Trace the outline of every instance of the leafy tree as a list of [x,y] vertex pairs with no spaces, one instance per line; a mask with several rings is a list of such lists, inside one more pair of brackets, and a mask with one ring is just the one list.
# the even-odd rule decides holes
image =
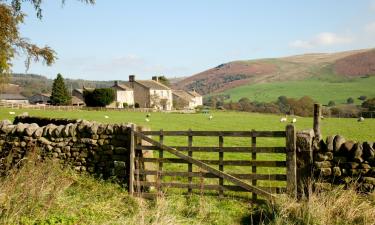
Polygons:
[[[8,80],[12,65],[11,62],[15,55],[22,53],[26,55],[25,65],[27,70],[32,60],[36,62],[41,60],[49,66],[55,62],[56,58],[56,52],[52,50],[49,46],[40,47],[32,43],[26,38],[21,37],[19,30],[19,26],[24,23],[24,19],[26,15],[22,10],[22,5],[27,2],[31,4],[36,11],[37,18],[42,19],[42,0],[0,0],[0,84],[5,84]],[[80,0],[80,1],[93,4],[95,0]],[[66,0],[62,0],[63,4]]]
[[351,97],[350,96],[347,100],[347,104],[353,104],[354,103],[354,99]]
[[57,74],[57,76],[53,83],[52,91],[51,96],[51,103],[54,105],[66,105],[70,103],[71,97],[69,94],[64,82],[64,80],[61,74]]
[[86,90],[85,89],[83,94],[85,102],[86,105],[92,107],[104,107],[108,105],[114,101],[115,99],[115,93],[113,89],[109,88],[97,88],[99,89],[95,89],[92,91]]
[[164,76],[159,76],[158,78],[159,82],[169,87],[171,86],[169,79]]
[[328,106],[331,107],[335,106],[337,104],[335,102],[331,100],[331,101],[328,102]]
[[372,99],[368,99],[362,103],[362,107],[365,108],[366,108],[370,111],[374,111],[375,109],[375,98],[370,98]]

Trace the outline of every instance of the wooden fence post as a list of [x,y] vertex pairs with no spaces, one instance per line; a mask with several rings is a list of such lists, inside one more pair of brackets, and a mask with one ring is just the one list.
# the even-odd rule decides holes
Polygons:
[[133,124],[131,125],[130,134],[130,148],[129,167],[129,183],[128,187],[129,191],[129,194],[132,195],[134,194],[134,173],[135,167],[134,163],[135,157],[135,139],[134,135],[135,125]]
[[315,136],[315,140],[316,139],[320,141],[321,137],[320,123],[321,119],[321,105],[316,103],[315,105],[314,103],[314,116],[313,127]]
[[287,153],[286,157],[287,169],[286,173],[287,177],[287,191],[289,195],[293,198],[297,197],[297,180],[296,149],[296,131],[294,125],[290,124],[286,126],[286,149]]
[[[191,149],[193,142],[193,136],[191,135],[191,131],[193,130],[189,129],[188,144],[189,149],[188,154],[189,157],[192,157],[193,155],[193,151],[192,153]],[[188,166],[188,172],[191,173],[193,172],[193,168],[191,163],[189,163]],[[188,182],[190,186],[191,184],[192,186],[192,181],[193,181],[191,176],[189,174],[188,178]],[[189,186],[188,191],[189,194],[192,194],[192,188]]]

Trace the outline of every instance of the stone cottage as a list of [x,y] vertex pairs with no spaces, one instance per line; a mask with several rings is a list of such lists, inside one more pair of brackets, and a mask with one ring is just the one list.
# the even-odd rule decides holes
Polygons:
[[173,99],[173,104],[174,108],[179,109],[193,109],[198,106],[202,105],[202,96],[198,94],[198,93],[194,91],[174,90],[172,91]]
[[115,102],[113,103],[113,107],[122,108],[127,107],[125,106],[133,107],[134,105],[134,93],[133,88],[130,87],[129,84],[121,84],[117,81],[115,81],[114,86],[113,84],[112,89],[114,89],[115,93]]
[[138,104],[142,108],[153,108],[163,110],[171,110],[173,105],[172,90],[168,87],[160,82],[156,76],[152,77],[152,80],[136,80],[134,75],[130,75],[129,80],[126,85],[131,87],[134,92],[134,105]]

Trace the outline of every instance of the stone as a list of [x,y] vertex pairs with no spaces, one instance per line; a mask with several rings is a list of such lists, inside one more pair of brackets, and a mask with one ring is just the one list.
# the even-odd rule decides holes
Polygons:
[[77,126],[76,124],[71,124],[73,125],[69,126],[69,136],[72,137],[76,136],[76,132]]
[[12,124],[13,123],[9,120],[2,120],[0,123],[0,129],[4,128],[3,127],[3,126],[7,126]]
[[61,149],[59,148],[54,148],[54,151],[57,153],[61,153]]
[[57,158],[58,158],[59,154],[55,152],[53,154],[52,152],[52,157]]
[[341,148],[341,147],[345,142],[345,138],[339,135],[336,135],[333,141],[333,150],[334,152],[338,152]]
[[316,161],[328,161],[333,160],[333,154],[332,152],[328,152],[322,153],[319,152],[315,154],[314,153],[314,157]]
[[92,139],[97,140],[99,139],[99,135],[95,134],[93,134],[92,137]]
[[333,151],[333,147],[334,149],[333,145],[334,137],[332,136],[328,136],[326,140],[327,149],[326,150],[330,152]]
[[53,136],[57,138],[61,137],[62,135],[62,131],[65,127],[64,125],[60,125],[56,127],[53,132]]
[[108,127],[104,124],[99,124],[97,132],[98,135],[100,135],[104,133],[105,133],[106,127]]
[[115,153],[118,154],[125,154],[129,151],[125,148],[121,147],[116,147],[115,149]]
[[33,134],[39,127],[36,123],[34,123],[30,124],[27,128],[26,126],[25,133],[27,136],[32,136]]
[[355,162],[360,162],[360,163],[364,161],[362,157],[363,153],[362,143],[361,145],[361,143],[357,143],[353,146],[352,153],[353,151],[353,155],[352,155]]
[[330,168],[332,166],[331,162],[327,161],[322,161],[324,162],[314,162],[315,167],[318,168]]
[[37,128],[34,132],[33,135],[34,138],[38,138],[42,136],[43,134],[43,132],[44,128],[42,127]]
[[28,126],[27,124],[19,123],[16,125],[16,133],[22,135],[25,131],[25,130]]
[[370,165],[366,163],[362,163],[361,166],[362,169],[371,169],[371,166]]
[[114,129],[113,131],[113,125],[112,124],[108,124],[106,129],[105,133],[109,135],[113,134]]
[[347,162],[347,157],[339,156],[335,156],[333,159],[334,162],[338,164],[345,163]]
[[39,142],[45,145],[52,145],[52,142],[51,142],[45,138],[44,137],[40,137],[38,140]]
[[64,127],[62,131],[62,136],[65,137],[69,137],[70,136],[69,133],[69,127],[73,124],[70,123],[65,126]]
[[341,174],[341,170],[340,167],[333,167],[332,171],[333,169],[333,175],[336,177],[340,177],[342,173]]
[[26,145],[26,142],[22,141],[20,144],[21,147],[26,147],[27,143]]
[[95,122],[91,125],[91,126],[89,130],[91,135],[97,134],[99,128],[99,124]]
[[315,147],[315,149],[318,148],[318,149],[323,151],[327,151],[327,147],[326,143],[322,140],[320,140],[318,144],[318,147]]
[[373,147],[373,143],[371,142],[365,142],[362,144],[363,150],[363,156],[364,160],[373,160],[375,157],[375,149]]
[[341,154],[349,156],[351,151],[352,151],[353,147],[355,146],[356,142],[352,141],[346,141],[345,143],[341,145],[340,152],[339,150],[340,154]]
[[99,139],[97,143],[99,143],[97,144],[101,146],[104,145],[104,139]]
[[318,170],[320,175],[323,176],[325,176],[326,177],[331,175],[332,173],[332,172],[331,168],[321,168]]

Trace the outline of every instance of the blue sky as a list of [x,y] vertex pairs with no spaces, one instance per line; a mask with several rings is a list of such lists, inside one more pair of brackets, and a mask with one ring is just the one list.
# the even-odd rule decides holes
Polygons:
[[[311,52],[331,52],[375,47],[375,0],[256,0],[139,0],[135,1],[121,0],[98,0],[94,6],[88,6],[74,0],[67,0],[63,8],[59,1],[45,1],[43,5],[43,19],[38,21],[32,8],[25,2],[24,9],[28,15],[25,23],[21,28],[22,35],[35,43],[52,47],[58,54],[58,61],[50,67],[37,63],[32,64],[28,72],[39,74],[52,78],[58,73],[62,73],[64,77],[97,80],[126,80],[129,74],[136,74],[137,78],[147,79],[154,75],[165,75],[169,77],[189,76],[228,61],[286,56]],[[14,62],[13,72],[25,72],[24,58],[20,55]]]

